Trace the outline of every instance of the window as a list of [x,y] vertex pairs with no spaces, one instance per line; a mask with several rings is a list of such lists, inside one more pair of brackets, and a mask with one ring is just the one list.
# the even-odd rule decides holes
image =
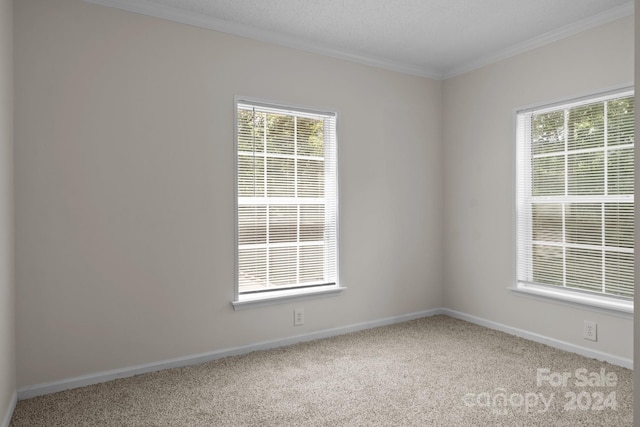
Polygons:
[[337,288],[338,265],[337,222],[336,114],[296,109],[242,99],[237,101],[236,124],[237,199],[236,222],[236,302],[321,292]]
[[517,288],[537,291],[561,298],[629,311],[632,306],[634,283],[634,100],[632,90],[579,100],[565,104],[521,111],[517,113],[518,184],[517,189]]

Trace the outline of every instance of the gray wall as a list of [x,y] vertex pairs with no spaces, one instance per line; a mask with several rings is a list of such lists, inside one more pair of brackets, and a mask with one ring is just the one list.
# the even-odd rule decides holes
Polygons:
[[13,207],[12,185],[13,141],[13,19],[13,0],[0,0],[0,425],[4,422],[14,401],[16,388],[15,371],[14,310],[13,253],[12,211]]
[[[15,75],[16,95],[15,150],[17,327],[17,366],[19,387],[290,336],[435,308],[442,306],[441,211],[441,82],[409,76],[73,0],[31,0],[15,2]],[[349,289],[340,296],[235,312],[230,303],[233,297],[234,210],[233,119],[235,94],[307,106],[337,109],[339,116],[340,191],[342,284]],[[305,326],[293,328],[293,306],[305,308]]]
[[[633,83],[633,45],[634,19],[630,16],[446,81],[444,85],[444,211],[445,307],[579,346],[629,359],[633,359],[633,321],[631,316],[621,317],[602,312],[524,297],[506,288],[515,284],[515,153],[514,108],[579,96]],[[581,338],[584,319],[598,322],[598,342],[592,343]]]

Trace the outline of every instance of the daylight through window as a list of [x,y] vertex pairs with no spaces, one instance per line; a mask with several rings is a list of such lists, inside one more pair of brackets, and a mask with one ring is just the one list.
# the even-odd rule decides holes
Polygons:
[[517,230],[518,241],[517,278],[519,286],[539,285],[629,299],[633,297],[634,281],[634,103],[633,92],[629,91],[574,102],[563,105],[517,112],[518,159]]
[[238,296],[282,290],[337,285],[337,192],[336,169],[336,114],[299,110],[248,101],[237,101],[237,138],[236,142],[237,162],[237,247],[236,255]]

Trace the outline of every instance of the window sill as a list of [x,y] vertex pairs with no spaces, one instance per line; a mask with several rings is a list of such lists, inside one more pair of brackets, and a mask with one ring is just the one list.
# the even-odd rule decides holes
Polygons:
[[567,303],[574,305],[607,311],[606,312],[633,316],[634,308],[633,301],[614,297],[596,295],[589,293],[576,290],[569,290],[560,288],[556,289],[551,287],[534,285],[517,284],[508,288],[513,291],[535,297],[550,301]]
[[231,303],[235,311],[284,303],[293,301],[338,295],[348,288],[334,285],[324,287],[296,289],[246,295],[240,295],[239,298]]

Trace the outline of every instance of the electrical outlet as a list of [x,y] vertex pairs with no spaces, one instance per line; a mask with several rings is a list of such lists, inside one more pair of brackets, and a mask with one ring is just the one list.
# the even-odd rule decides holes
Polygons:
[[294,310],[294,326],[299,326],[304,324],[304,309],[298,308]]
[[583,335],[584,339],[593,341],[597,341],[597,323],[592,321],[589,321],[585,320],[584,322],[584,326]]

